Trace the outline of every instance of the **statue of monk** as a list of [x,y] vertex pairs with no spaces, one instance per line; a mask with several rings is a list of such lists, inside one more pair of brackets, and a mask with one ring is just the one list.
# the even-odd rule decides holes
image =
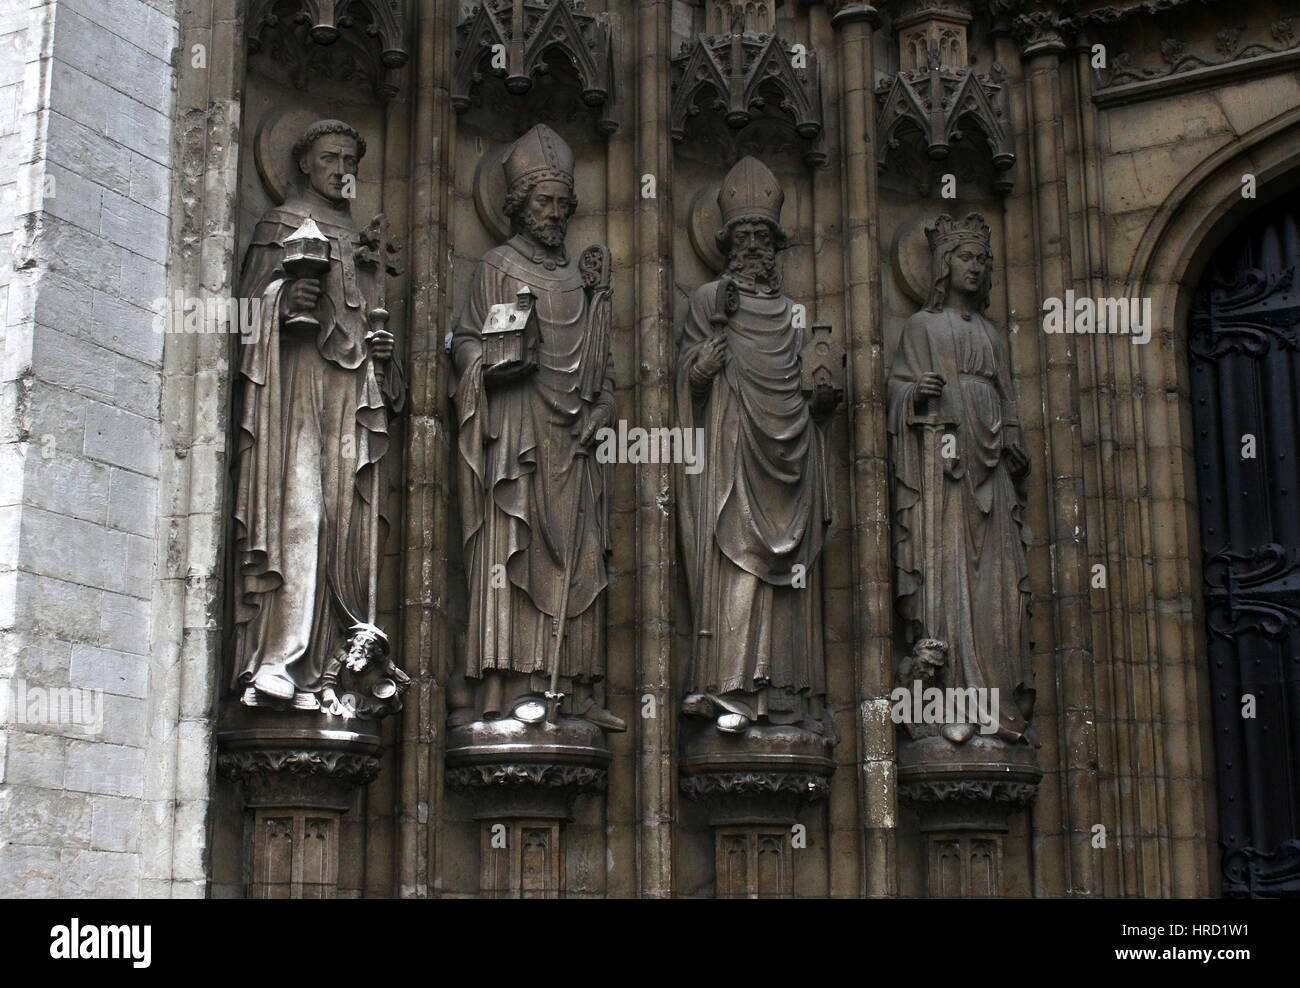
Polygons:
[[906,321],[889,370],[887,411],[892,467],[892,525],[897,606],[912,655],[902,663],[910,680],[915,669],[932,670],[946,688],[996,690],[997,701],[980,707],[992,723],[943,724],[941,734],[962,744],[980,730],[1011,742],[1037,743],[1030,721],[1034,699],[1028,624],[1030,601],[1026,549],[1023,482],[1030,466],[1022,442],[1006,342],[983,314],[990,299],[992,257],[989,228],[979,214],[970,214],[963,223],[943,214],[928,231],[932,266],[930,294],[924,308]]
[[692,295],[681,335],[676,381],[678,416],[683,427],[704,430],[700,471],[677,470],[681,546],[692,611],[692,647],[684,712],[712,719],[721,732],[742,733],[753,724],[795,725],[831,737],[826,711],[822,603],[819,558],[831,519],[831,479],[820,422],[835,408],[835,389],[818,385],[810,398],[803,393],[800,369],[803,329],[796,328],[792,302],[783,292],[777,257],[787,240],[778,220],[784,195],[774,174],[755,158],[745,157],[726,175],[718,199],[724,226],[717,236],[728,265],[722,277],[699,288]]
[[[468,298],[453,332],[454,398],[459,420],[459,484],[469,596],[463,695],[454,695],[450,726],[509,717],[536,724],[552,700],[562,698],[558,714],[587,719],[605,730],[622,731],[626,725],[605,707],[606,556],[610,548],[605,470],[593,454],[598,431],[615,420],[610,351],[610,301],[607,272],[591,271],[587,261],[609,268],[605,248],[588,248],[581,264],[566,249],[567,226],[576,208],[572,151],[553,129],[539,124],[518,140],[504,162],[508,189],[504,210],[512,221],[513,237],[485,254],[473,273]],[[485,333],[494,307],[513,302],[526,293],[536,320],[535,347],[512,359],[485,359]]]
[[[259,220],[244,260],[239,296],[262,299],[260,322],[240,348],[235,463],[235,683],[245,704],[319,709],[326,668],[355,634],[384,637],[373,624],[372,571],[388,529],[380,505],[372,505],[376,476],[389,460],[389,421],[403,404],[404,384],[391,333],[373,323],[384,263],[357,263],[369,240],[352,218],[349,194],[367,145],[357,130],[338,120],[322,120],[308,127],[291,151],[302,176],[301,187]],[[304,237],[328,242],[325,270],[315,276],[295,276],[286,268],[286,245]]]

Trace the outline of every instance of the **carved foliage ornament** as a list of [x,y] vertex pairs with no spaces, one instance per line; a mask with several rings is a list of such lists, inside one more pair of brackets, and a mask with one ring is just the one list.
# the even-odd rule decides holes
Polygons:
[[380,774],[381,763],[377,755],[336,750],[267,748],[219,752],[218,757],[218,773],[229,781],[242,784],[247,805],[284,806],[299,802],[303,805],[346,810],[354,788],[366,786]]
[[[526,0],[520,4],[507,0],[491,0],[476,7],[457,28],[458,42],[451,97],[455,112],[464,113],[471,107],[473,90],[484,78],[485,62],[491,72],[504,77],[507,91],[520,96],[532,90],[534,77],[549,72],[547,59],[558,54],[572,66],[582,84],[581,102],[590,107],[601,107],[614,98],[610,26],[606,17],[584,13],[581,0]],[[617,121],[606,117],[597,127],[606,137],[617,130]]]
[[1027,57],[1044,52],[1064,53],[1068,39],[1077,31],[1078,23],[1074,13],[1075,3],[1071,0],[989,0],[989,11],[996,16],[1008,18],[1012,33],[1021,48],[1022,56]]
[[1169,35],[1159,44],[1159,64],[1138,64],[1130,51],[1120,51],[1115,54],[1108,71],[1103,70],[1102,79],[1106,87],[1167,77],[1197,69],[1224,65],[1260,56],[1295,50],[1300,46],[1300,28],[1295,17],[1277,19],[1250,36],[1244,36],[1240,27],[1224,27],[1215,33],[1213,42],[1207,42],[1195,50],[1177,36]]
[[830,789],[830,781],[827,776],[773,771],[769,772],[736,772],[728,773],[712,772],[682,776],[680,786],[683,792],[693,800],[713,795],[736,795],[787,794],[800,796],[809,801],[816,801],[826,797]]
[[1218,0],[1140,0],[1126,5],[1099,7],[1076,13],[1076,19],[1081,22],[1103,23],[1105,24],[1116,23],[1137,14],[1153,14],[1195,3],[1202,5],[1218,2]]
[[349,752],[307,749],[251,749],[233,752],[221,752],[218,757],[218,770],[224,777],[234,782],[269,773],[286,773],[299,776],[330,776],[348,780],[356,784],[366,784],[378,776],[381,763],[376,756]]
[[[409,61],[404,38],[404,17],[400,0],[252,0],[246,23],[250,55],[266,49],[278,61],[286,60],[293,64],[294,83],[304,89],[311,75],[326,75],[348,81],[357,78],[367,78],[381,97],[387,99],[398,93],[397,71]],[[343,39],[344,45],[335,52],[323,52]]]
[[608,777],[607,770],[590,766],[536,763],[498,763],[450,768],[447,772],[447,782],[455,789],[468,789],[506,787],[538,787],[556,789],[571,789],[577,792],[605,791]]
[[1039,786],[1034,783],[1002,781],[964,780],[933,780],[899,784],[899,799],[912,803],[932,803],[972,801],[1005,803],[1017,808],[1031,805],[1035,801]]

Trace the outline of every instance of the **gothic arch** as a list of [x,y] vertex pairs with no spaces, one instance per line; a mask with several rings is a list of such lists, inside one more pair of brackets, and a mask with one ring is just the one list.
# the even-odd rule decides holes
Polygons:
[[[1294,108],[1239,136],[1192,170],[1174,187],[1148,223],[1123,283],[1125,295],[1153,295],[1154,325],[1175,327],[1176,333],[1185,325],[1190,309],[1190,295],[1213,252],[1238,223],[1265,202],[1300,185],[1300,107]],[[1257,176],[1257,198],[1241,198],[1242,176],[1247,173]]]
[[[1222,880],[1218,812],[1214,804],[1217,784],[1204,611],[1205,607],[1192,386],[1188,339],[1194,293],[1215,251],[1262,206],[1300,187],[1300,111],[1297,107],[1251,129],[1215,152],[1180,180],[1150,218],[1125,271],[1111,290],[1120,297],[1151,297],[1153,336],[1150,346],[1130,347],[1126,367],[1118,367],[1120,389],[1132,393],[1134,438],[1142,474],[1130,480],[1145,496],[1155,490],[1183,508],[1140,519],[1142,551],[1170,569],[1173,587],[1164,606],[1178,603],[1178,648],[1172,652],[1161,649],[1161,676],[1168,689],[1164,702],[1168,711],[1186,711],[1180,737],[1186,740],[1185,771],[1200,779],[1201,800],[1188,793],[1181,807],[1204,821],[1204,860],[1188,846],[1180,849],[1171,871],[1175,894],[1207,894],[1187,884],[1185,867],[1204,863],[1210,894],[1216,894]],[[1257,198],[1241,197],[1244,174],[1255,175]],[[1167,760],[1172,762],[1170,738],[1163,739]]]

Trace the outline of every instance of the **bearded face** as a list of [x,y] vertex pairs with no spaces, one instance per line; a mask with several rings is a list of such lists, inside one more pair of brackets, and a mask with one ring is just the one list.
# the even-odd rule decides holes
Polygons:
[[385,652],[382,639],[372,631],[364,628],[355,632],[349,642],[346,663],[349,670],[355,673],[363,672],[371,662],[377,662],[384,657]]
[[772,227],[765,222],[741,222],[734,226],[730,235],[730,252],[728,262],[728,272],[743,280],[772,283],[775,279],[777,253]]
[[532,190],[520,211],[519,220],[524,231],[538,243],[547,247],[558,247],[564,244],[569,219],[575,206],[575,200],[568,184],[558,180],[547,180],[538,183]]

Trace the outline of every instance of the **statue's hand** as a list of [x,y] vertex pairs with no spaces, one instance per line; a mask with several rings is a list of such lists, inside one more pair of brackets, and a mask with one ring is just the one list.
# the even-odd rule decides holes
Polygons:
[[317,306],[322,289],[319,279],[311,278],[304,278],[292,282],[285,291],[281,292],[281,315],[285,316],[295,313],[305,313],[313,311]]
[[377,361],[386,362],[392,358],[395,345],[395,336],[387,330],[380,329],[373,332],[367,337],[370,353]]
[[486,388],[490,391],[499,390],[528,378],[538,370],[538,364],[533,361],[504,361],[486,369],[483,375]]
[[579,436],[579,443],[583,446],[589,446],[594,443],[598,432],[609,424],[611,409],[608,405],[594,405],[587,410],[583,427]]
[[322,712],[336,716],[343,716],[345,713],[345,708],[340,702],[335,691],[327,687],[322,692],[320,700],[320,704]]
[[1004,455],[1007,460],[1009,469],[1013,477],[1019,479],[1028,475],[1030,465],[1028,456],[1019,442],[1012,442],[1004,446]]
[[916,381],[916,389],[914,393],[914,403],[918,409],[929,399],[940,397],[946,382],[942,376],[934,372],[927,372],[920,375]]
[[817,383],[814,388],[810,406],[811,413],[814,418],[820,420],[827,418],[834,410],[838,403],[835,388],[829,384]]
[[697,373],[707,378],[712,378],[724,367],[728,356],[727,341],[725,335],[719,334],[710,340],[702,347],[694,365]]

